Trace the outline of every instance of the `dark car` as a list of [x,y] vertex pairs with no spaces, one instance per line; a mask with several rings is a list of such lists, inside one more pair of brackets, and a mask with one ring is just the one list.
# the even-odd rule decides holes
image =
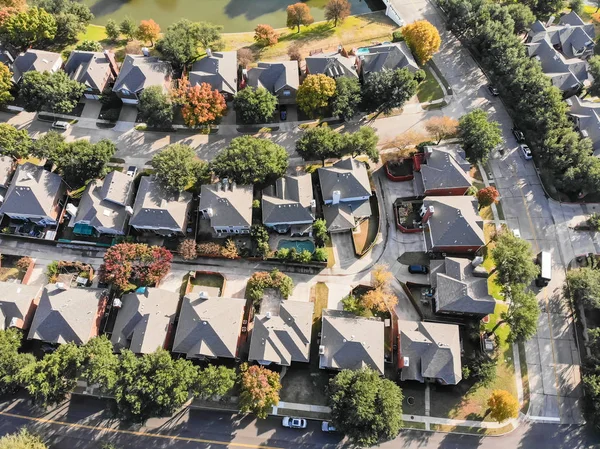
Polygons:
[[499,95],[499,91],[494,86],[490,84],[489,86],[488,84],[488,89],[491,95],[493,96],[497,96]]
[[409,273],[414,274],[426,274],[429,272],[429,268],[427,266],[421,265],[410,265],[408,268]]
[[281,105],[280,108],[280,118],[283,122],[284,121],[287,119],[287,108],[285,105]]
[[514,136],[518,143],[522,143],[525,141],[525,137],[522,131],[515,127],[515,128],[512,129],[512,132]]

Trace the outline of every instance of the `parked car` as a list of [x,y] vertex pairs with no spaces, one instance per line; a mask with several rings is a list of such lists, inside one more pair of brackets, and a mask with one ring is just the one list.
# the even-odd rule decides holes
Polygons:
[[282,425],[285,427],[296,429],[303,429],[307,427],[307,423],[306,419],[301,418],[297,418],[287,417],[287,416],[282,419]]
[[521,144],[519,147],[522,153],[525,160],[531,160],[532,158],[532,153],[529,147],[525,144]]
[[429,272],[429,268],[427,266],[421,265],[410,265],[408,268],[409,273],[414,274],[426,274]]
[[499,91],[493,85],[489,84],[488,86],[488,90],[492,96],[497,96],[499,95]]
[[515,127],[516,128],[512,128],[512,132],[516,139],[518,143],[522,143],[525,141],[525,137],[522,131]]
[[128,175],[126,176],[134,177],[137,173],[137,167],[135,166],[129,166],[126,173]]
[[287,119],[287,106],[285,105],[280,105],[280,118],[283,122],[284,121]]
[[65,130],[69,129],[70,125],[68,122],[64,121],[56,121],[52,123],[52,128],[58,129]]
[[322,423],[321,430],[324,432],[336,432],[336,428],[329,422],[327,421],[323,421]]
[[513,231],[512,231],[515,237],[516,236],[517,238],[521,238],[520,230],[518,229],[513,229]]

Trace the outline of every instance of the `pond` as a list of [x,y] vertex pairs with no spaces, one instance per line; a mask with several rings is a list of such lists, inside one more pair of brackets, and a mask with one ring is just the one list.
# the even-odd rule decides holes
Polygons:
[[315,246],[313,242],[309,240],[282,240],[277,244],[277,249],[287,248],[292,249],[290,248],[295,248],[298,253],[303,252],[301,251],[307,250],[312,253],[314,252]]
[[[185,18],[194,21],[205,21],[224,26],[224,32],[240,32],[251,31],[259,24],[268,24],[276,28],[286,27],[286,8],[298,0],[81,0],[84,4],[88,5],[95,16],[92,23],[103,26],[109,18],[119,22],[128,16],[137,22],[144,19],[153,19],[164,29],[175,21]],[[349,0],[352,6],[351,14],[360,14],[385,9],[381,0]],[[315,21],[324,20],[324,7],[328,0],[306,0],[305,2],[310,8]]]

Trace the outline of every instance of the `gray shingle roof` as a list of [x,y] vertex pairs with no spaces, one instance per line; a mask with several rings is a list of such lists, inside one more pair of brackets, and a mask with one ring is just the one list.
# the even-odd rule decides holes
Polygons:
[[325,351],[320,356],[320,368],[324,368],[340,370],[345,369],[359,369],[365,367],[369,367],[384,375],[384,323],[379,320],[358,317],[346,312],[335,310],[323,310],[322,318],[321,345]]
[[318,169],[319,180],[324,202],[332,199],[334,191],[340,191],[341,200],[372,195],[369,181],[368,174],[365,164],[353,158],[346,158],[337,162],[332,166]]
[[288,86],[296,91],[299,86],[299,82],[298,65],[297,61],[282,61],[274,63],[264,62],[259,62],[257,67],[251,68],[248,72],[248,85],[255,87],[263,87],[274,94],[278,93],[283,87]]
[[128,349],[137,354],[144,354],[151,353],[164,346],[168,331],[175,318],[179,300],[179,294],[157,288],[147,288],[145,293],[131,293],[123,296],[122,300],[123,304],[117,315],[112,334],[111,341],[117,350]]
[[177,229],[184,233],[187,220],[187,212],[192,200],[192,194],[188,192],[182,192],[174,194],[165,190],[154,176],[145,176],[141,178],[133,209],[133,215],[130,221],[130,225],[136,227],[155,227],[163,229]]
[[252,361],[267,362],[288,366],[294,361],[301,362],[309,362],[311,332],[314,303],[297,301],[281,300],[279,314],[274,314],[269,317],[265,315],[255,314],[248,360]]
[[18,166],[10,186],[8,189],[5,200],[0,208],[0,214],[18,215],[23,214],[37,216],[47,216],[55,219],[58,211],[54,207],[55,201],[64,194],[65,188],[62,182],[62,178],[56,174],[43,169],[43,167],[34,165],[30,163],[26,163]]
[[488,278],[477,277],[473,276],[473,269],[470,259],[448,257],[443,260],[432,260],[430,265],[431,273],[431,286],[436,289],[435,298],[435,305],[436,311],[487,315],[493,313],[495,308],[495,300],[488,292]]
[[585,102],[576,96],[566,100],[570,107],[570,113],[578,122],[578,126],[584,136],[591,138],[594,150],[594,156],[600,156],[600,104],[593,102]]
[[29,49],[25,52],[20,54],[16,57],[12,66],[13,75],[12,79],[15,84],[20,81],[24,73],[31,71],[36,71],[40,72],[49,71],[53,71],[53,67],[58,64],[58,68],[62,62],[61,54],[41,50]]
[[[457,325],[399,320],[398,324],[400,336],[401,363],[405,363],[401,373],[401,380],[416,380],[422,382],[426,379],[435,379],[449,385],[454,385],[462,380],[462,373],[460,355],[460,342],[459,329]],[[404,359],[408,358],[407,364]]]
[[238,71],[237,52],[233,51],[227,52],[213,52],[212,56],[208,56],[197,61],[193,64],[192,69],[189,74],[189,80],[192,86],[197,84],[206,83],[210,84],[214,89],[234,95],[237,91],[237,75]]
[[102,92],[106,86],[113,77],[113,73],[111,69],[111,61],[103,52],[81,51],[75,50],[70,55],[65,65],[64,69],[71,79],[84,84],[90,88]]
[[354,58],[347,57],[338,52],[324,54],[326,53],[321,53],[306,57],[305,61],[307,69],[310,74],[324,74],[330,77],[335,78],[342,76],[354,78],[358,78],[358,74],[356,70]]
[[[483,246],[485,242],[484,236],[482,228],[483,222],[477,211],[477,201],[474,197],[468,196],[430,196],[423,199],[423,204],[427,209],[430,205],[434,207],[434,212],[427,222],[427,227],[434,247],[445,246]],[[430,243],[429,239],[426,239],[428,246]]]
[[468,174],[455,159],[451,152],[446,150],[442,147],[430,147],[432,151],[425,164],[421,164],[421,171],[415,173],[416,177],[421,181],[423,192],[434,189],[467,188],[471,186],[472,181]]
[[49,285],[44,288],[29,332],[28,339],[37,339],[45,342],[65,344],[71,342],[78,344],[84,344],[91,338],[97,334],[97,317],[99,309],[104,299],[103,289],[83,288],[69,288],[63,291],[54,285]]
[[136,55],[127,55],[121,67],[120,72],[114,84],[113,91],[117,91],[125,89],[131,92],[139,92],[145,88],[156,85],[161,86],[165,89],[168,81],[171,75],[171,67],[169,63],[161,60],[156,57],[148,57]]
[[[42,288],[41,286],[32,286],[9,282],[0,282],[0,329],[4,330],[9,327],[12,318],[16,318],[24,321],[34,301],[40,297]],[[29,323],[22,323],[25,326]]]
[[545,40],[542,40],[536,43],[527,44],[528,53],[530,57],[534,57],[540,62],[543,72],[552,79],[553,85],[564,91],[572,88],[577,85],[582,83],[588,78],[586,62],[580,59],[567,59],[553,48],[552,44]]
[[369,53],[359,56],[361,63],[361,70],[364,76],[368,76],[369,73],[378,72],[385,70],[393,70],[406,68],[413,72],[420,70],[410,50],[405,42],[397,42],[399,43],[384,44],[368,47]]
[[172,352],[187,354],[187,358],[205,357],[218,357],[235,358],[237,354],[238,339],[240,334],[245,304],[245,299],[214,297],[207,299],[201,299],[198,294],[191,293],[184,297]]
[[262,211],[263,223],[267,224],[296,223],[302,222],[311,223],[314,221],[314,215],[311,211],[311,203],[313,201],[313,193],[311,175],[306,173],[298,175],[289,175],[278,179],[274,185],[270,186],[263,190],[262,203]]
[[341,231],[354,229],[359,219],[366,217],[371,216],[372,212],[369,200],[362,201],[356,201],[339,203],[335,205],[324,205],[322,207],[324,218],[326,222],[328,231]]
[[249,185],[245,186],[240,186],[230,183],[224,187],[223,183],[216,183],[209,185],[202,185],[199,210],[211,210],[212,214],[210,221],[212,226],[250,226],[252,222],[252,213],[253,187]]

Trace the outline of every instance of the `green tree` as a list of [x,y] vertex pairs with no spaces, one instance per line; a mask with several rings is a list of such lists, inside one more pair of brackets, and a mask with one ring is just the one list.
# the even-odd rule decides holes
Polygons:
[[75,80],[71,80],[65,72],[61,71],[53,73],[48,72],[28,71],[23,75],[23,79],[19,94],[20,99],[24,102],[25,109],[29,112],[35,112],[44,110],[62,114],[69,114],[77,104],[85,89],[85,85]]
[[218,50],[222,45],[221,34],[220,36],[221,27],[204,22],[196,23],[190,21],[186,19],[182,19],[168,27],[162,39],[157,42],[156,47],[163,57],[174,65],[177,69],[181,70],[199,58],[200,52],[207,48]]
[[22,428],[18,433],[8,434],[0,438],[0,449],[48,449],[48,446],[44,443],[40,437],[31,433],[26,428]]
[[20,385],[18,375],[27,365],[35,363],[35,359],[31,354],[23,353],[19,353],[20,348],[23,335],[21,331],[15,328],[11,328],[4,330],[0,330],[0,394],[14,393]]
[[12,75],[10,69],[4,64],[0,62],[0,106],[12,101],[14,98],[11,93],[13,87],[12,82]]
[[297,96],[297,103],[301,110],[311,117],[323,114],[328,106],[331,99],[335,95],[336,84],[335,80],[323,74],[309,75],[305,79],[298,89]]
[[296,150],[301,157],[306,161],[315,160],[321,160],[324,167],[325,163],[325,159],[340,157],[342,149],[342,139],[339,133],[336,132],[327,126],[319,126],[321,127],[308,128],[296,142]]
[[527,5],[520,3],[514,3],[506,6],[507,10],[514,22],[514,29],[515,33],[519,34],[525,32],[531,24],[535,21],[535,17],[531,10]]
[[583,0],[571,0],[569,4],[569,8],[574,12],[579,15],[583,14],[584,4]]
[[34,156],[40,159],[52,158],[55,153],[60,153],[65,143],[65,136],[57,131],[51,130],[34,141],[30,152]]
[[269,239],[269,234],[267,229],[262,225],[253,225],[251,228],[251,236],[255,243],[257,255],[265,259],[267,258],[270,252]]
[[221,50],[224,45],[221,34],[223,29],[222,25],[217,25],[207,22],[197,22],[198,32],[198,37],[203,50],[207,49],[216,50]]
[[10,156],[16,158],[25,158],[30,154],[33,143],[26,129],[17,130],[14,126],[7,123],[0,123],[0,154],[4,156]]
[[106,165],[113,156],[116,150],[115,144],[107,139],[103,139],[97,143],[93,144],[85,140],[79,140],[63,145],[59,151],[53,152],[52,159],[58,169],[64,180],[70,188],[75,189],[82,186],[89,180],[104,177],[108,171]]
[[105,31],[107,36],[109,40],[115,41],[119,39],[120,35],[120,31],[119,27],[116,22],[112,19],[109,19],[106,24],[105,27]]
[[491,151],[502,142],[502,135],[499,122],[490,121],[487,113],[480,109],[476,109],[460,118],[459,123],[459,135],[462,140],[464,150],[469,161],[474,164],[486,161]]
[[529,0],[524,3],[529,5],[532,11],[537,18],[543,21],[547,20],[551,15],[556,15],[560,13],[564,8],[566,3],[564,0]]
[[589,267],[582,268],[571,270],[567,272],[567,284],[565,287],[565,295],[570,297],[574,303],[587,309],[600,309],[600,270]]
[[401,390],[394,382],[380,377],[379,373],[370,368],[363,368],[359,370],[343,370],[330,380],[328,391],[328,401],[332,411],[332,420],[337,430],[347,435],[352,443],[361,446],[372,446],[384,439],[393,439],[398,435],[402,422],[402,404],[403,398]]
[[419,84],[424,78],[424,72],[418,71],[413,74],[407,69],[400,69],[392,71],[388,70],[372,73],[370,73],[363,87],[362,97],[365,108],[372,112],[377,112],[376,116],[382,113],[387,115],[395,108],[400,108],[411,98],[415,95]]
[[518,284],[529,285],[539,272],[539,267],[533,262],[534,256],[530,244],[526,241],[514,235],[512,232],[504,231],[497,235],[495,247],[492,249],[491,254],[496,266],[497,275],[495,282],[500,286],[512,286]]
[[153,157],[152,164],[157,177],[165,187],[171,190],[179,192],[186,190],[198,182],[199,178],[205,181],[208,177],[208,166],[196,156],[195,152],[190,146],[182,144],[171,144]]
[[335,94],[332,99],[332,115],[339,117],[346,121],[351,119],[358,113],[360,104],[362,100],[360,83],[357,78],[345,77],[344,76],[336,78],[336,89]]
[[370,160],[376,163],[379,161],[379,152],[377,148],[378,141],[379,139],[374,129],[367,126],[361,126],[359,130],[353,133],[346,133],[341,135],[341,151],[344,155],[348,154],[354,157],[363,154],[368,156]]
[[58,45],[62,46],[72,44],[78,41],[78,35],[86,31],[87,26],[94,17],[87,5],[81,2],[72,0],[35,0],[35,4],[49,13],[55,18],[57,28],[55,37],[48,40],[47,43],[53,46]]
[[103,336],[92,338],[86,344],[82,346],[82,362],[81,377],[87,381],[89,385],[97,384],[105,392],[111,392],[117,381],[117,371],[119,364],[119,357],[115,355],[112,343],[104,334]]
[[36,403],[46,406],[59,403],[65,399],[68,394],[76,387],[77,374],[83,359],[81,350],[75,343],[61,344],[56,351],[50,354],[46,354],[41,360],[27,365],[21,370],[17,376],[20,382],[28,392]]
[[285,174],[289,164],[287,152],[284,148],[269,140],[248,136],[241,136],[233,139],[227,148],[216,156],[211,165],[212,169],[219,178],[227,178],[239,184],[264,184]]
[[324,219],[317,219],[313,224],[313,236],[315,240],[315,245],[318,247],[324,247],[327,242],[329,241],[329,237],[327,231],[327,227],[326,223]]
[[163,92],[162,86],[150,86],[144,90],[140,96],[139,105],[141,119],[146,122],[148,126],[155,128],[168,128],[171,126],[173,119],[173,105],[171,100],[167,94]]
[[102,52],[103,48],[101,44],[99,42],[91,40],[84,40],[82,41],[76,45],[75,50],[84,51]]
[[507,391],[503,390],[494,390],[489,398],[487,403],[490,410],[490,414],[491,418],[500,423],[505,421],[510,418],[514,418],[518,417],[519,409],[519,404],[517,399]]
[[252,413],[256,414],[258,418],[264,419],[271,411],[273,406],[279,404],[279,393],[281,386],[279,374],[268,369],[262,366],[255,365],[248,367],[248,364],[243,364],[240,369],[240,385],[241,389],[239,398],[240,410],[243,413]]
[[135,22],[131,18],[127,16],[122,21],[119,25],[119,30],[121,34],[126,36],[128,40],[133,40],[137,33],[137,26]]
[[503,291],[505,297],[510,300],[507,311],[501,313],[501,316],[492,330],[488,332],[488,336],[492,334],[503,324],[508,324],[510,328],[510,332],[508,338],[508,342],[522,341],[526,341],[536,333],[540,311],[537,299],[534,293],[530,291],[526,291],[522,284],[516,284],[518,285],[504,286]]
[[201,398],[207,399],[215,397],[222,397],[228,395],[232,390],[236,383],[237,377],[235,369],[220,366],[208,365],[208,367],[198,371],[198,378],[194,385],[194,391],[195,395]]
[[43,42],[54,39],[57,31],[57,26],[55,18],[43,9],[35,7],[31,7],[27,9],[10,16],[1,23],[0,30],[0,39],[3,43],[11,45],[22,51],[32,47],[38,47]]
[[588,70],[590,74],[593,78],[591,85],[587,88],[587,93],[595,97],[600,97],[600,56],[595,55],[588,59]]
[[277,98],[265,88],[259,88],[247,87],[237,92],[235,96],[233,105],[236,112],[236,116],[244,123],[249,124],[268,123],[272,118],[278,103]]
[[590,423],[592,423],[596,430],[600,429],[600,370],[596,366],[595,372],[584,373],[582,377],[583,388],[588,400],[589,408],[586,415]]

